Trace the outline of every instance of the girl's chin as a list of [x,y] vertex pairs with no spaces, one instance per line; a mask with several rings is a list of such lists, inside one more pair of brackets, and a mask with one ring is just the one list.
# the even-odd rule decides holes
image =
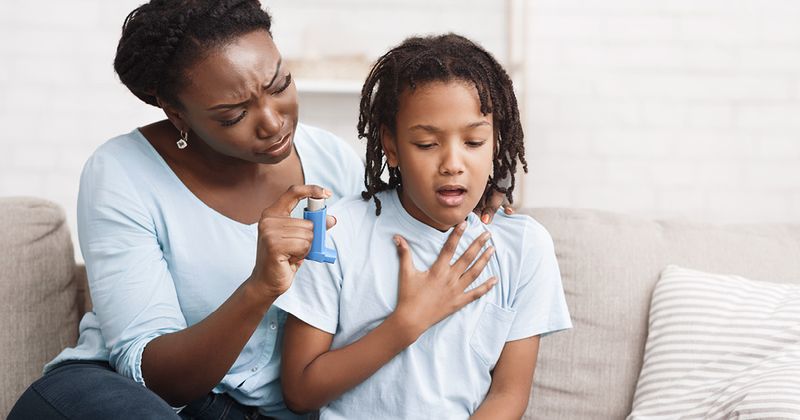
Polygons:
[[436,224],[435,228],[444,231],[449,229],[457,225],[466,219],[471,211],[458,211],[454,209],[448,209],[447,214],[438,214],[431,218]]

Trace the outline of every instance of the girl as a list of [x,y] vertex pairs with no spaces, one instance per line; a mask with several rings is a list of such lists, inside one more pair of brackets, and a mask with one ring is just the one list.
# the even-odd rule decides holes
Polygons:
[[[471,211],[491,188],[502,189],[511,200],[517,161],[525,164],[521,124],[511,82],[505,71],[488,52],[463,37],[452,35],[409,39],[380,58],[363,85],[359,132],[367,141],[367,190],[359,197],[342,200],[330,209],[339,222],[330,232],[330,238],[340,257],[333,265],[308,262],[301,267],[291,288],[274,304],[291,314],[286,325],[281,373],[285,400],[290,409],[301,412],[320,408],[322,419],[391,418],[520,418],[527,405],[541,335],[571,327],[551,239],[543,227],[528,216],[499,214],[491,225],[484,225]],[[385,166],[389,170],[388,183],[380,179]],[[508,180],[505,190],[497,181]]]

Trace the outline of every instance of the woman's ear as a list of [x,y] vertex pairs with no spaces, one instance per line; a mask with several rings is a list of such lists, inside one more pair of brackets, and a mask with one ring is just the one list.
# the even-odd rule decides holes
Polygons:
[[163,100],[157,97],[157,101],[159,105],[164,112],[166,116],[173,125],[177,130],[182,132],[186,132],[190,131],[190,127],[184,120],[181,113],[178,108]]
[[381,128],[381,143],[384,153],[387,158],[388,166],[392,168],[398,168],[397,146],[395,137],[387,127],[383,126]]

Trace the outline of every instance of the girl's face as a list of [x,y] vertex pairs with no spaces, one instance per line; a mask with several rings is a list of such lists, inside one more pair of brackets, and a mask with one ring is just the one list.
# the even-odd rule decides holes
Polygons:
[[419,86],[413,91],[407,89],[401,94],[396,119],[396,136],[384,128],[382,135],[382,144],[390,166],[398,168],[402,176],[401,201],[405,209],[418,220],[440,230],[446,230],[464,220],[475,207],[484,193],[493,166],[494,132],[492,114],[483,115],[480,111],[480,100],[473,84],[457,80],[448,82],[430,82]]
[[177,95],[184,109],[166,112],[175,123],[174,117],[184,123],[212,149],[220,154],[246,161],[261,163],[277,163],[289,156],[298,119],[298,105],[296,89],[289,72],[281,63],[281,57],[270,35],[265,31],[255,31],[241,36],[232,42],[214,50],[187,71],[188,85]]

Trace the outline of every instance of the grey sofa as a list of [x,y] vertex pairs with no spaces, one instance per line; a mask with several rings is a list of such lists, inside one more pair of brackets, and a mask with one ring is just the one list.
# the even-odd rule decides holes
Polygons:
[[[644,349],[650,295],[661,270],[668,264],[714,272],[737,274],[759,280],[800,283],[800,225],[717,226],[697,223],[655,221],[598,211],[567,209],[523,209],[546,227],[553,237],[567,299],[575,329],[543,338],[533,387],[526,419],[621,419],[629,412]],[[42,366],[63,348],[76,342],[78,318],[90,305],[83,268],[75,263],[71,241],[62,210],[52,203],[37,198],[0,198],[0,362],[0,416],[4,417],[23,390],[40,375]]]

